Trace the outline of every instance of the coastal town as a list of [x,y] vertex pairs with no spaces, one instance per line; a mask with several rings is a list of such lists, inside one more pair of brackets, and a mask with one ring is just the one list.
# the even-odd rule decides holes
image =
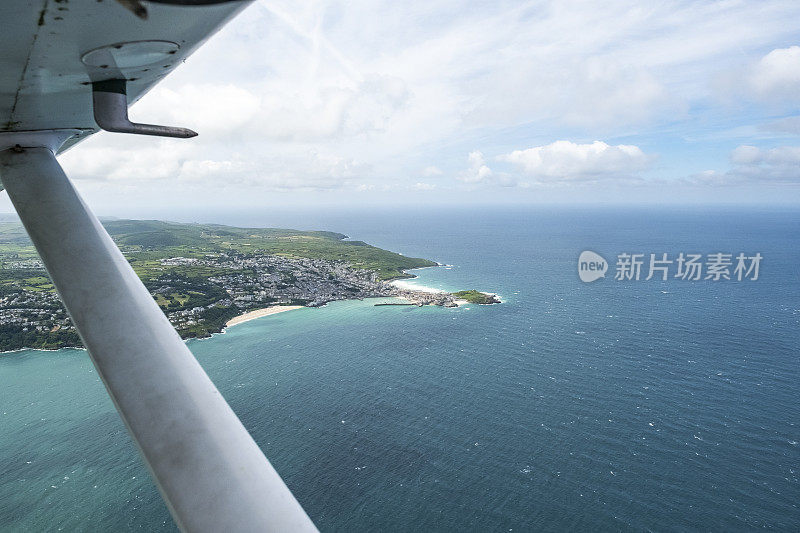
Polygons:
[[[341,234],[301,234],[304,249],[298,250],[286,243],[297,242],[298,236],[291,233],[291,240],[270,235],[268,241],[258,243],[254,229],[237,241],[229,235],[235,228],[220,229],[203,228],[202,237],[215,245],[185,246],[191,239],[186,235],[168,245],[149,244],[153,239],[152,233],[126,233],[117,238],[126,257],[178,332],[185,338],[206,337],[263,309],[270,308],[274,311],[303,307],[321,307],[331,301],[372,298],[394,298],[392,305],[428,305],[455,307],[466,302],[483,303],[499,303],[494,296],[474,291],[455,293],[419,289],[393,280],[412,276],[404,270],[424,266],[436,266],[435,262],[407,257],[358,242],[345,241]],[[0,254],[0,350],[5,351],[27,347],[47,348],[80,347],[81,341],[34,250],[16,247],[13,253]],[[275,240],[282,245],[269,251],[253,247],[253,242],[267,249]],[[219,234],[225,234],[226,240],[215,243]],[[324,252],[316,252],[322,243],[326,246]]]
[[[278,305],[293,306],[320,307],[331,301],[383,297],[398,297],[416,305],[435,305],[447,307],[457,307],[456,297],[449,293],[416,290],[400,287],[381,279],[375,271],[354,268],[345,262],[302,258],[289,258],[276,255],[257,254],[253,255],[220,254],[215,257],[201,259],[178,257],[161,260],[164,266],[190,265],[224,269],[227,273],[209,277],[207,282],[223,289],[226,295],[221,299],[203,306],[196,306],[166,313],[172,323],[179,331],[188,329],[207,319],[208,312],[220,308],[236,309],[238,315],[249,310]],[[159,279],[160,285],[153,290],[155,295],[190,293],[192,283],[179,276],[172,277],[166,276]]]

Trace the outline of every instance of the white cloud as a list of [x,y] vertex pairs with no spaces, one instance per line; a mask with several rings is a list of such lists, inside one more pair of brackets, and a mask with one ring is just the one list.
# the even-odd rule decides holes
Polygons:
[[205,137],[227,136],[232,132],[242,129],[249,121],[256,117],[261,104],[259,96],[246,89],[227,83],[223,84],[202,83],[198,84],[185,84],[176,88],[156,87],[149,96],[143,99],[132,108],[130,113],[133,120],[144,122],[160,121],[192,128],[199,132]]
[[732,178],[739,180],[800,183],[800,146],[785,146],[768,149],[761,149],[751,146],[739,146],[731,154],[731,160],[736,166],[727,174]]
[[800,146],[784,146],[768,149],[763,149],[748,145],[742,145],[731,151],[730,160],[733,166],[729,171],[723,172],[708,170],[689,177],[688,181],[695,184],[723,186],[749,184],[800,184]]
[[770,114],[782,111],[796,111],[795,107],[800,101],[800,46],[795,45],[784,48],[776,48],[767,53],[749,57],[728,69],[719,70],[713,82],[718,95],[726,105],[752,108],[763,105],[768,109]]
[[460,180],[471,184],[488,181],[492,176],[492,171],[485,163],[484,155],[479,151],[473,151],[468,156],[468,168],[457,177]]
[[624,66],[612,58],[593,57],[588,59],[577,74],[577,78],[565,84],[574,91],[564,103],[564,119],[578,125],[612,125],[617,126],[640,123],[668,111],[681,114],[685,112],[685,104],[670,96],[664,84],[649,69],[642,67]]
[[800,156],[800,146],[785,146],[769,149],[761,149],[751,146],[743,145],[735,149],[731,154],[731,158],[734,163],[745,164],[790,165],[796,166],[796,173],[800,174]]
[[421,175],[425,177],[432,177],[439,176],[443,174],[442,170],[436,166],[429,166],[422,170]]
[[79,179],[87,179],[103,181],[130,182],[148,182],[156,180],[177,178],[181,167],[195,152],[190,145],[181,141],[109,134],[101,134],[94,137],[59,157],[60,161],[69,176]]
[[519,150],[498,157],[498,160],[514,164],[526,174],[540,181],[580,181],[610,178],[620,178],[629,177],[647,168],[652,159],[643,152],[639,147],[631,145],[620,145],[612,146],[600,141],[596,141],[590,144],[577,144],[569,141],[561,140],[548,145]]
[[103,133],[85,142],[80,148],[71,150],[58,157],[69,176],[79,180],[113,182],[150,187],[154,181],[165,181],[213,189],[234,186],[267,190],[326,190],[352,187],[354,179],[370,174],[370,166],[357,160],[310,148],[271,151],[261,150],[257,152],[220,150],[205,150],[203,145],[179,140],[156,139]]
[[353,180],[360,177],[367,171],[367,167],[356,161],[329,154],[322,154],[310,151],[305,153],[274,155],[263,155],[254,159],[237,157],[227,160],[188,161],[183,164],[178,175],[179,179],[213,185],[221,182],[227,185],[236,184],[268,190],[317,190],[345,188],[354,186]]
[[762,156],[761,150],[756,147],[747,145],[742,145],[732,151],[730,157],[731,161],[735,164],[752,164],[758,161]]
[[405,84],[400,79],[378,76],[347,86],[322,84],[310,88],[300,89],[272,81],[248,89],[231,85],[197,84],[188,83],[176,88],[156,88],[150,96],[135,107],[132,114],[142,121],[141,116],[158,117],[161,122],[177,123],[196,130],[206,139],[235,142],[245,138],[287,142],[323,141],[335,138],[341,139],[385,130],[396,113],[402,109],[409,97]]
[[[242,187],[241,197],[247,199],[253,186],[271,190],[337,189],[377,191],[390,185],[406,191],[436,180],[474,147],[535,147],[506,154],[502,160],[522,171],[506,174],[501,163],[473,151],[459,179],[471,185],[525,186],[636,175],[651,162],[632,139],[629,145],[547,143],[556,138],[633,138],[645,134],[654,145],[665,130],[675,139],[696,137],[700,126],[730,121],[733,126],[767,120],[750,111],[735,116],[710,89],[713,72],[740,69],[736,85],[766,101],[797,98],[797,46],[788,46],[798,34],[786,21],[800,18],[800,4],[794,0],[709,2],[669,0],[644,7],[632,0],[476,4],[467,9],[453,0],[435,0],[413,5],[382,0],[323,1],[258,0],[134,106],[130,116],[139,121],[190,127],[201,133],[195,140],[171,142],[101,134],[62,157],[73,176],[148,187],[153,179],[173,179],[185,185]],[[670,157],[687,159],[685,152]]]
[[755,92],[763,98],[782,98],[800,101],[800,46],[791,46],[791,47],[773,50],[760,59],[753,68],[750,77],[750,82]]

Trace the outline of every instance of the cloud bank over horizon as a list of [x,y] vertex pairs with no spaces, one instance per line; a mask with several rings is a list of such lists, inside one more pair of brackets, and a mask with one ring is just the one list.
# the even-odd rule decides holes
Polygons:
[[733,201],[750,201],[757,186],[770,185],[758,199],[783,198],[800,187],[800,31],[786,22],[800,19],[800,5],[793,1],[691,2],[670,1],[647,7],[633,1],[500,2],[470,7],[448,0],[412,5],[361,0],[354,2],[256,2],[130,110],[134,120],[187,126],[201,133],[191,141],[139,138],[102,132],[59,158],[67,171],[96,203],[114,205],[122,190],[134,201],[146,202],[155,195],[182,191],[193,201],[257,202],[259,197],[299,202],[309,193],[339,197],[415,199],[422,194],[456,201],[591,198],[606,187],[636,187],[636,198],[694,198],[699,186]]

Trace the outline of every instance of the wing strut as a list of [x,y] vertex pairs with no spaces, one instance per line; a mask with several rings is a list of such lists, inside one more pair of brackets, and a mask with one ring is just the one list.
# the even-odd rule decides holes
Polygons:
[[57,162],[50,148],[36,147],[0,150],[0,178],[58,291],[112,399],[141,452],[179,528],[188,532],[316,531],[315,527],[169,322],[104,228],[84,203]]

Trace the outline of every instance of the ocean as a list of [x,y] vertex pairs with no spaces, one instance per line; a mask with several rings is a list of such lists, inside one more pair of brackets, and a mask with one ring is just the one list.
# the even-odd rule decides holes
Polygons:
[[[800,210],[743,208],[519,207],[430,208],[209,213],[200,222],[332,230],[405,254],[433,259],[449,266],[418,270],[414,283],[448,290],[475,289],[499,294],[503,304],[457,308],[375,307],[371,300],[336,302],[319,309],[301,309],[246,322],[210,339],[190,341],[189,346],[319,528],[324,531],[700,531],[800,531]],[[170,531],[176,529],[84,350],[38,351],[28,350],[0,355],[0,531]],[[614,280],[614,266],[620,253],[666,254],[673,259],[680,253],[762,254],[758,280],[644,280]],[[600,254],[610,265],[606,277],[587,284],[578,278],[578,255],[586,249]]]

